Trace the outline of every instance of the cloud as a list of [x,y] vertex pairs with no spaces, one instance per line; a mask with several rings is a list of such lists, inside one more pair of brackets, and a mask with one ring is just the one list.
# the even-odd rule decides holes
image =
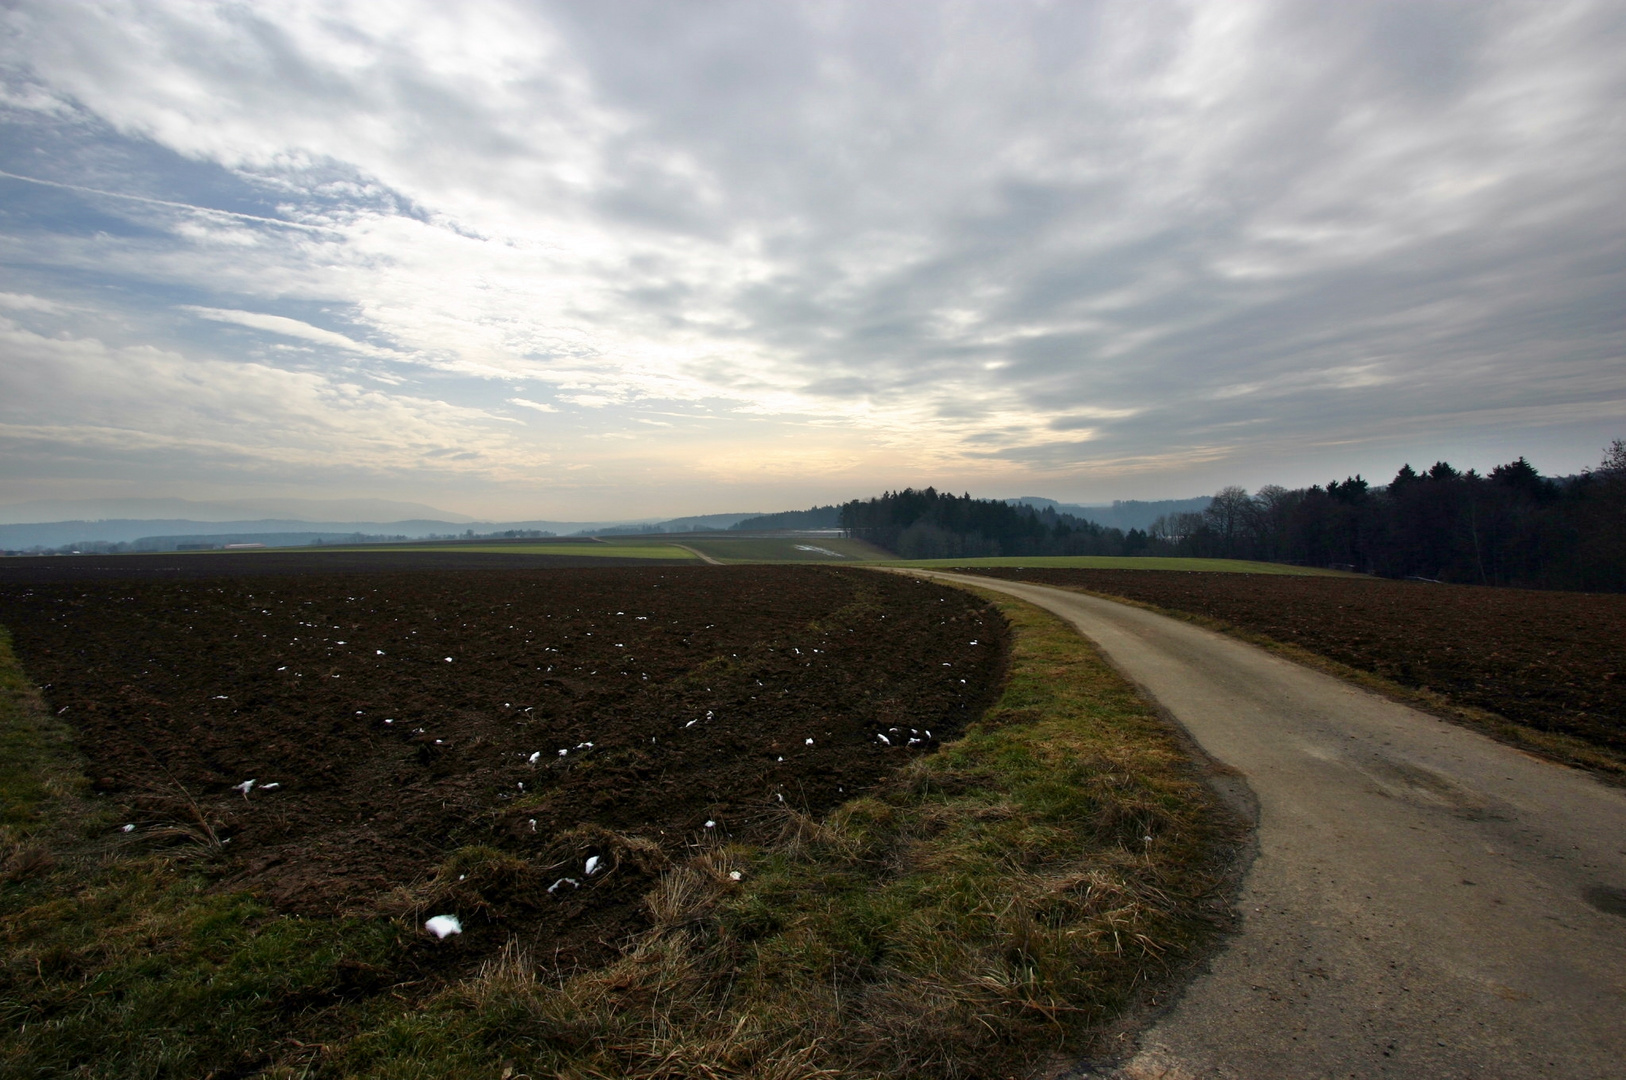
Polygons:
[[285,371],[265,364],[210,361],[149,347],[113,347],[95,339],[41,336],[0,318],[0,346],[9,360],[0,371],[0,442],[39,449],[49,445],[64,454],[119,453],[189,471],[225,467],[261,473],[283,467],[308,468],[336,462],[362,473],[425,469],[445,457],[478,450],[488,461],[518,466],[534,456],[491,427],[496,418],[482,410],[369,389],[347,379],[316,372]]
[[226,310],[187,305],[183,309],[205,319],[228,323],[334,347],[370,356],[396,359],[399,354],[356,341],[341,334],[286,317],[246,311]]
[[60,314],[70,310],[67,305],[33,295],[0,292],[0,306],[17,311],[32,311],[53,314]]
[[[1454,438],[1513,457],[1538,427],[1560,470],[1593,461],[1604,423],[1594,405],[1626,399],[1625,227],[1616,205],[1626,154],[1611,121],[1625,92],[1623,3],[1469,5],[1441,2],[1197,4],[783,5],[329,3],[156,5],[27,0],[10,7],[0,50],[0,182],[15,208],[0,232],[0,259],[14,293],[95,312],[96,332],[114,350],[144,346],[295,371],[266,341],[299,342],[299,372],[441,396],[481,413],[506,405],[554,414],[548,426],[582,435],[564,452],[594,475],[628,477],[665,454],[672,432],[638,420],[670,411],[726,418],[734,445],[707,448],[704,483],[753,461],[790,461],[775,441],[839,433],[818,445],[854,483],[1016,484],[1040,468],[1072,497],[1186,493],[1230,467],[1237,482],[1297,481],[1332,441],[1345,453],[1408,454]],[[504,453],[486,447],[463,463],[504,476]],[[1521,396],[1540,406],[1525,429],[1504,424]],[[590,449],[595,433],[634,445],[628,454]]]

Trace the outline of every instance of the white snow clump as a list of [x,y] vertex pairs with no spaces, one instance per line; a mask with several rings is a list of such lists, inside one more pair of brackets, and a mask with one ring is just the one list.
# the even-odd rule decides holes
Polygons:
[[432,917],[426,921],[425,928],[439,939],[444,939],[448,936],[462,932],[462,927],[459,919],[453,915],[441,915]]

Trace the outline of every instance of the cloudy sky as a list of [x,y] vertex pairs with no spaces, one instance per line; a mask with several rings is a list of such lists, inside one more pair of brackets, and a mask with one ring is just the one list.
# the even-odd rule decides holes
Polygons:
[[0,1],[0,501],[111,496],[394,498],[492,517],[600,517],[781,509],[912,485],[1090,501],[1199,495],[1224,484],[1300,484],[1444,459],[1484,468],[1525,453],[1544,473],[1578,472],[1626,425],[1626,0],[1501,2],[783,2],[104,2]]

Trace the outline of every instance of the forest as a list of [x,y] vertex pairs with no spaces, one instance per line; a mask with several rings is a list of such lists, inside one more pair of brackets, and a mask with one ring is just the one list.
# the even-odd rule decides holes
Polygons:
[[1404,465],[1386,485],[1374,485],[1359,475],[1295,490],[1270,484],[1251,494],[1241,487],[1222,488],[1203,511],[1162,516],[1147,531],[1109,528],[1052,510],[911,488],[842,505],[839,519],[847,533],[910,559],[1056,555],[1130,555],[1235,558],[1337,568],[1383,576],[1459,583],[1597,591],[1626,591],[1626,440],[1615,440],[1597,467],[1569,477],[1543,477],[1523,456],[1484,475],[1439,461],[1423,472]]

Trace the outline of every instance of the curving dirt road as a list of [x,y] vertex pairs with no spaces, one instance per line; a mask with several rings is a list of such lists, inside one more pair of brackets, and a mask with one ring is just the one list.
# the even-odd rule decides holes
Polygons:
[[933,573],[1031,601],[1066,618],[1177,718],[1210,756],[1241,772],[1257,801],[1257,853],[1236,900],[1243,928],[1140,1039],[1129,1060],[1113,1067],[1083,1066],[1068,1075],[1177,1080],[1363,1077],[1496,1080],[1626,1077],[1626,793],[1224,636],[1126,605],[1049,587]]

